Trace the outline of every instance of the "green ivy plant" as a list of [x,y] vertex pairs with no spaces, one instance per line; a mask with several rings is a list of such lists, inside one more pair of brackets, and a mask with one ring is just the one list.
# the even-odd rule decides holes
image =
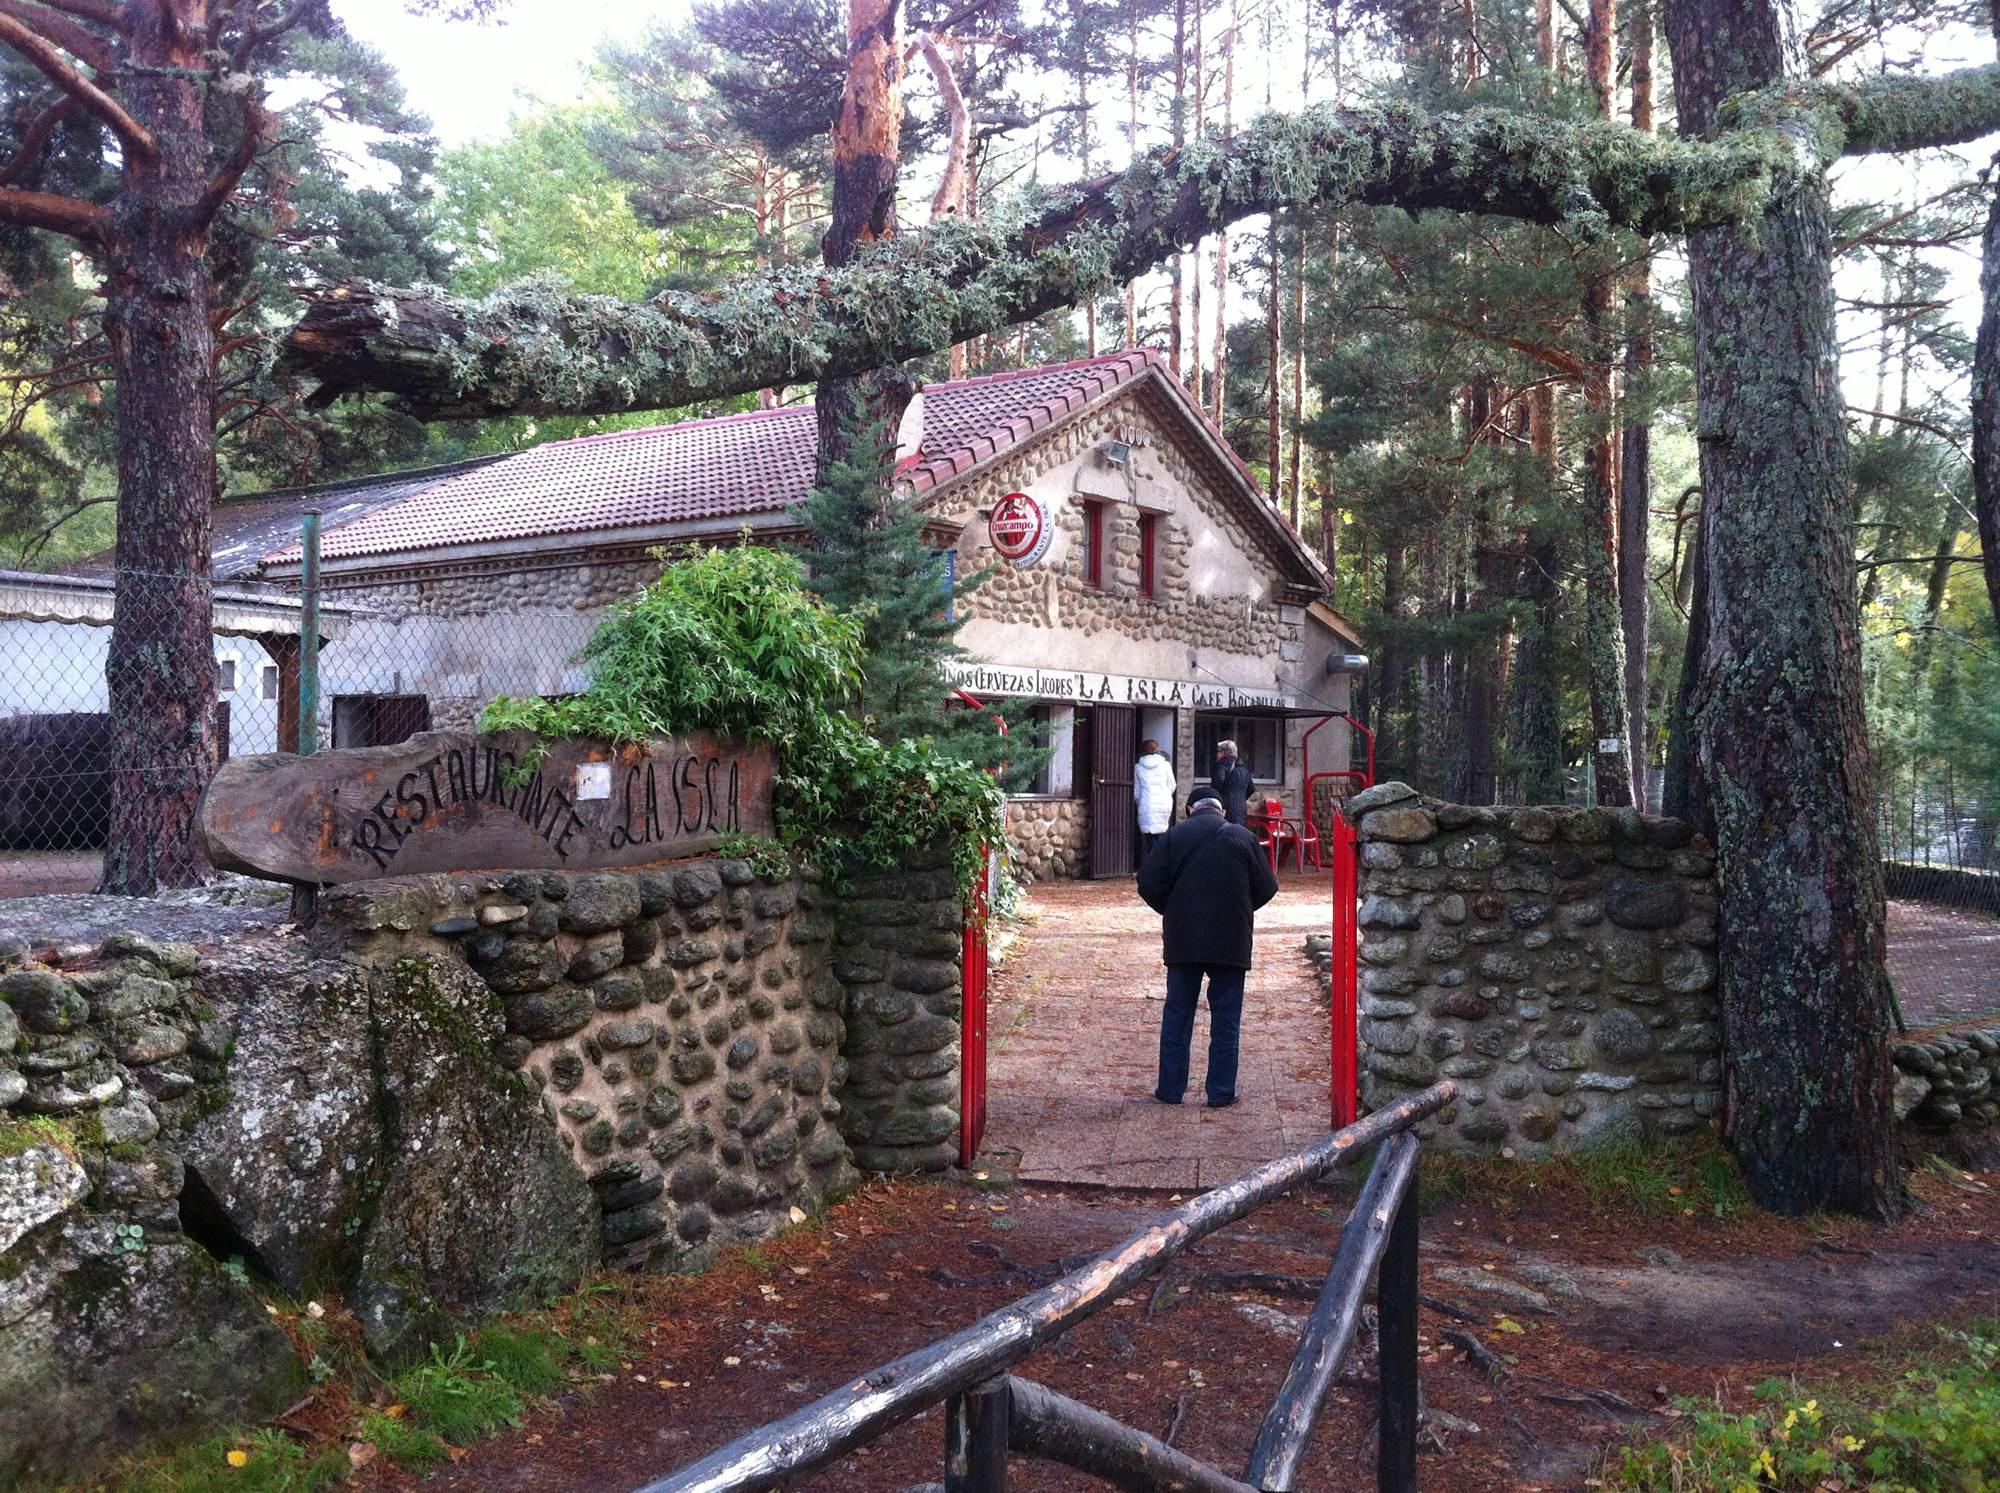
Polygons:
[[1003,799],[991,775],[940,751],[930,739],[880,741],[838,706],[856,684],[862,661],[863,620],[828,607],[806,589],[797,559],[749,544],[658,556],[669,561],[658,580],[608,613],[581,653],[588,680],[580,694],[554,700],[501,697],[487,706],[480,723],[485,730],[526,730],[546,739],[600,738],[622,743],[706,728],[774,746],[778,755],[775,807],[778,843],[794,861],[810,861],[836,874],[851,866],[895,867],[941,841],[949,845],[961,891],[969,889],[981,863],[981,848],[1001,835]]

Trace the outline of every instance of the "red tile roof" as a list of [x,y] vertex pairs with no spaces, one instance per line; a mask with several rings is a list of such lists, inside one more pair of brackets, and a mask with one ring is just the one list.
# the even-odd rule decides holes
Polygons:
[[[785,511],[805,498],[811,485],[816,447],[814,410],[807,405],[615,432],[551,443],[444,478],[347,523],[330,523],[322,535],[322,555],[334,559],[698,521],[726,520]],[[924,438],[920,461],[906,473],[918,492],[928,491],[1018,443],[1162,361],[1148,350],[1127,352],[927,386],[924,392]],[[268,557],[281,563],[298,557],[293,546]]]

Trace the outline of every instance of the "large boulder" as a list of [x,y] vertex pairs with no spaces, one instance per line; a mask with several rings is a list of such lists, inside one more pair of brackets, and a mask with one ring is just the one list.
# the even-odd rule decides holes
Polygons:
[[499,1000],[476,975],[447,958],[409,958],[380,971],[297,955],[273,961],[268,950],[255,959],[228,953],[203,968],[203,994],[232,1009],[236,1034],[226,1098],[176,1145],[188,1168],[183,1210],[191,1231],[219,1255],[236,1254],[296,1294],[335,1288],[359,1315],[370,1351],[394,1360],[414,1353],[455,1321],[482,1316],[574,1285],[598,1262],[598,1205],[530,1085],[496,1055],[504,1028]]
[[0,1486],[68,1479],[86,1473],[125,1447],[150,1439],[263,1419],[295,1400],[303,1376],[297,1355],[250,1291],[223,1276],[210,1256],[171,1230],[144,1229],[82,1205],[89,1188],[75,1157],[40,1145],[0,1162],[0,1211],[11,1235],[0,1282]]

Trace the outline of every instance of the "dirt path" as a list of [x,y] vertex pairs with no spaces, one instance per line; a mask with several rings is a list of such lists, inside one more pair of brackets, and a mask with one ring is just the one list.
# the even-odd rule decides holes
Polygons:
[[1028,904],[1032,921],[1018,936],[993,984],[990,1009],[989,1120],[984,1153],[1027,1180],[1182,1190],[1213,1186],[1324,1134],[1328,1124],[1328,1026],[1310,965],[1301,952],[1304,934],[1328,924],[1328,888],[1324,877],[1288,875],[1276,900],[1257,914],[1254,964],[1246,983],[1237,1106],[1210,1112],[1200,1102],[1208,1033],[1206,1008],[1197,1017],[1190,1098],[1178,1108],[1153,1102],[1163,985],[1158,916],[1139,900],[1129,879],[1037,885]]
[[[1770,1375],[1831,1376],[1852,1362],[1855,1345],[1933,1317],[1968,1317],[2000,1310],[2000,1199],[1986,1178],[1969,1182],[1923,1173],[1919,1215],[1893,1231],[1849,1222],[1716,1221],[1522,1185],[1432,1205],[1424,1216],[1423,1289],[1470,1321],[1427,1310],[1422,1321],[1424,1393],[1441,1426],[1419,1472],[1427,1493],[1477,1493],[1584,1486],[1604,1451],[1634,1430],[1662,1428],[1672,1395],[1741,1397]],[[624,1493],[902,1352],[922,1345],[1045,1282],[1063,1260],[1110,1245],[1150,1219],[1165,1199],[1106,1190],[1027,1187],[998,1193],[955,1182],[877,1184],[818,1223],[697,1278],[646,1282],[649,1337],[594,1393],[549,1408],[421,1485],[429,1490]],[[1280,1202],[1206,1242],[1177,1266],[1028,1360],[1021,1371],[1157,1435],[1177,1426],[1176,1444],[1231,1471],[1239,1468],[1280,1379],[1346,1211],[1346,1196],[1318,1190]],[[934,1411],[802,1485],[826,1493],[888,1493],[941,1475],[942,1421]],[[1312,1493],[1372,1488],[1371,1391],[1364,1385],[1337,1389],[1301,1486]],[[1467,1362],[1444,1332],[1468,1332],[1515,1361],[1498,1384]],[[1017,1461],[1009,1487],[1040,1493],[1097,1486],[1060,1470]],[[1297,1289],[1244,1289],[1223,1271],[1291,1276]],[[414,1489],[416,1480],[385,1470],[370,1486]],[[1374,1366],[1364,1350],[1352,1371],[1366,1382]]]

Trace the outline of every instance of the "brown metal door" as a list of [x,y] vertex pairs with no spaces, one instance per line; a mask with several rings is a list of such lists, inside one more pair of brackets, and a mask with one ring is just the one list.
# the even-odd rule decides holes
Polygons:
[[1097,878],[1132,875],[1136,862],[1136,811],[1133,795],[1134,771],[1137,755],[1137,712],[1136,708],[1100,705],[1093,710],[1094,743],[1090,819],[1090,877]]

